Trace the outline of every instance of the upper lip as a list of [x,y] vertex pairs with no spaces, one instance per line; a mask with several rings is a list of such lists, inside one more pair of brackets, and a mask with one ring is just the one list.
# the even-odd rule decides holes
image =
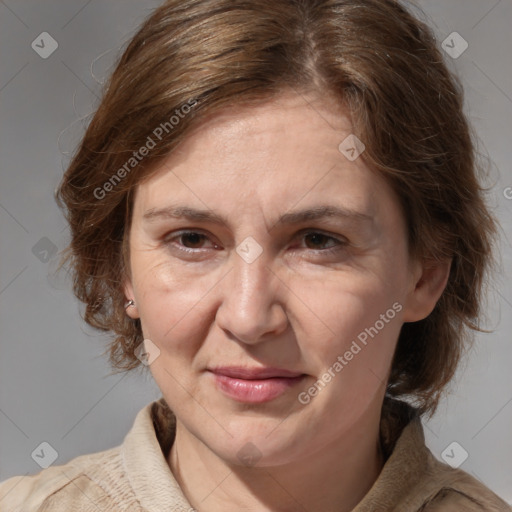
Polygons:
[[300,372],[296,372],[284,369],[269,367],[250,368],[246,367],[238,367],[233,366],[229,367],[219,367],[208,369],[213,373],[226,376],[233,378],[237,378],[249,380],[272,378],[280,377],[285,378],[292,378],[304,375]]

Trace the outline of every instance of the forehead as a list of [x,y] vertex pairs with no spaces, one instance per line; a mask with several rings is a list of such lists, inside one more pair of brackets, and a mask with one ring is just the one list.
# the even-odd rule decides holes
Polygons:
[[145,212],[151,208],[163,207],[168,203],[183,203],[196,208],[218,210],[232,216],[240,215],[242,210],[248,215],[261,211],[280,214],[296,205],[304,208],[317,206],[319,202],[329,203],[367,215],[373,215],[391,201],[396,203],[396,198],[384,180],[369,169],[361,157],[351,161],[338,147],[352,132],[350,113],[331,99],[289,93],[261,105],[234,107],[206,118],[158,168],[149,180],[139,186],[136,196],[137,207]]
[[199,124],[171,157],[171,163],[177,165],[181,156],[198,158],[202,157],[206,160],[222,160],[227,168],[232,163],[243,168],[250,166],[249,157],[257,157],[256,162],[266,160],[267,166],[260,168],[261,173],[271,168],[269,160],[297,160],[302,157],[320,163],[328,157],[341,157],[338,147],[342,139],[351,133],[352,127],[349,112],[331,98],[308,94],[300,94],[293,92],[284,92],[279,96],[257,106],[236,105],[218,113],[210,114]]

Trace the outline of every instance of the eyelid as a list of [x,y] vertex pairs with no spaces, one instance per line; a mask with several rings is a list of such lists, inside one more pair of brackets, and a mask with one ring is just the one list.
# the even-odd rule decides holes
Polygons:
[[[217,243],[212,240],[211,239],[209,234],[200,229],[191,228],[187,228],[169,233],[162,238],[165,243],[170,243],[177,239],[186,234],[198,234],[204,237],[212,243],[215,248],[219,247]],[[188,252],[197,252],[202,250],[206,248],[198,248],[194,249],[182,246],[178,249]]]
[[332,238],[341,242],[348,242],[347,238],[340,234],[331,233],[331,232],[322,229],[314,228],[306,228],[297,232],[296,236],[300,235],[313,234],[321,234],[328,237]]
[[340,234],[334,233],[320,229],[307,228],[298,232],[294,237],[301,237],[305,236],[309,234],[319,234],[336,241],[341,245],[347,245],[349,242],[348,238]]
[[[198,254],[211,248],[218,249],[219,245],[211,239],[211,235],[199,228],[186,228],[170,233],[163,237],[164,243],[171,245],[175,240],[186,234],[197,234],[206,238],[214,247],[208,247],[190,248],[180,244],[174,246],[178,250],[190,254]],[[292,239],[302,238],[309,234],[320,234],[335,242],[335,245],[330,247],[317,249],[307,248],[303,248],[306,250],[324,254],[335,252],[347,246],[349,242],[347,238],[341,235],[331,233],[317,228],[305,228],[295,233]]]
[[[312,234],[321,234],[332,238],[337,240],[341,242],[348,241],[343,235],[335,234],[321,229],[315,228],[305,228],[299,231],[293,236],[296,237],[301,235]],[[191,234],[189,233],[199,234],[209,238],[210,236],[208,233],[199,228],[185,228],[180,230],[171,232],[164,235],[163,239],[173,239],[178,237],[184,234]]]

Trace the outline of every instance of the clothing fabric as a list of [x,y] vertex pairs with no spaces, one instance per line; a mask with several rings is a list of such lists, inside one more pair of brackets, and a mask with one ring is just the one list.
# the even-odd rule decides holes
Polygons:
[[[131,429],[120,446],[96,453],[79,456],[65,464],[46,468],[35,475],[11,477],[0,484],[0,512],[195,512],[174,477],[167,463],[167,457],[175,436],[176,419],[163,397],[145,406],[138,414]],[[353,512],[511,512],[512,508],[473,477],[459,469],[454,469],[436,459],[425,445],[423,430],[420,419],[413,408],[403,402],[385,399],[380,428],[382,445],[386,462],[377,480]]]

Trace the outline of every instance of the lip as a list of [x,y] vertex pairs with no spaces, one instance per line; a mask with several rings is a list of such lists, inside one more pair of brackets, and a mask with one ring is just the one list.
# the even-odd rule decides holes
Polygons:
[[305,374],[277,368],[254,368],[232,367],[220,367],[214,369],[208,370],[213,374],[216,386],[221,392],[230,398],[243,403],[262,403],[270,401],[284,394],[287,390],[301,382],[306,376]]
[[236,366],[231,366],[229,367],[218,367],[208,370],[212,372],[212,373],[229,377],[248,380],[266,379],[278,377],[291,378],[297,377],[304,374],[300,372],[294,372],[289,370],[270,367],[264,367],[260,368],[256,367],[252,368]]

